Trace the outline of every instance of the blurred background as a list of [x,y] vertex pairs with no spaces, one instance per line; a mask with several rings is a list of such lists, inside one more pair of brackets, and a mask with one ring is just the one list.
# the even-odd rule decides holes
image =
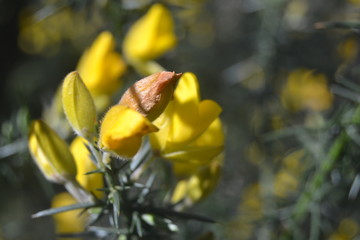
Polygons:
[[[169,70],[179,72],[194,72],[199,79],[202,98],[216,100],[224,108],[221,115],[226,133],[225,160],[219,185],[207,199],[195,205],[191,211],[216,219],[216,224],[201,224],[193,221],[180,223],[184,231],[181,239],[358,239],[360,235],[359,195],[360,181],[359,147],[360,141],[358,104],[360,100],[359,36],[360,22],[360,0],[207,0],[124,0],[120,1],[110,0],[0,0],[0,70],[1,88],[0,185],[0,239],[54,239],[54,226],[51,218],[31,219],[31,214],[50,207],[51,197],[62,187],[47,183],[29,156],[26,139],[29,121],[40,117],[44,108],[50,104],[57,88],[67,73],[74,70],[80,57],[101,31],[108,30],[115,35],[119,53],[124,36],[133,22],[145,13],[154,2],[160,2],[168,7],[175,21],[178,42],[177,47],[156,61]],[[122,78],[125,83],[141,78],[130,68]]]

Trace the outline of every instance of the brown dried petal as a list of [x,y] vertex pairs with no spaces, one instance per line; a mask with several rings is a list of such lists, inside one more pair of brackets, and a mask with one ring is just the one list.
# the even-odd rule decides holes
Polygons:
[[151,121],[155,119],[163,112],[166,107],[168,103],[172,98],[175,87],[177,80],[181,77],[181,73],[176,74],[175,72],[167,72],[163,71],[163,72],[156,73],[142,79],[137,82],[126,91],[122,97],[119,102],[120,105],[125,105],[140,113],[146,117]]

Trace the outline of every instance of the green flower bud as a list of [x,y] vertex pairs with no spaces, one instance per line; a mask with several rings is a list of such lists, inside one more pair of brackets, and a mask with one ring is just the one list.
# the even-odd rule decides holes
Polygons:
[[95,132],[96,112],[95,105],[90,93],[81,79],[78,72],[70,72],[65,78],[62,88],[62,96],[63,108],[69,122],[72,127],[77,134],[87,139],[91,140]]

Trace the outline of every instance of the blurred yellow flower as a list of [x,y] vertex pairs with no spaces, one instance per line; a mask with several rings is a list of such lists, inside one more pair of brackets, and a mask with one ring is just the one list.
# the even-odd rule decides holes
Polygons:
[[123,45],[123,50],[127,59],[131,62],[134,60],[137,61],[146,61],[154,59],[160,56],[175,46],[177,40],[174,31],[174,24],[170,13],[162,4],[154,4],[145,15],[136,22],[133,25],[125,37]]
[[273,183],[274,189],[274,195],[279,198],[285,198],[292,194],[296,193],[299,187],[299,180],[304,170],[306,169],[304,159],[305,153],[304,149],[300,149],[292,152],[283,159],[281,169],[275,174]]
[[140,148],[143,136],[151,132],[158,131],[157,127],[153,125],[150,121],[139,113],[133,110],[126,106],[120,105],[115,105],[107,112],[102,122],[100,132],[99,147],[107,151],[113,152],[121,157],[126,158],[130,158],[134,156]]
[[[87,213],[82,213],[82,209],[77,209],[56,214],[52,215],[55,222],[56,233],[79,233],[84,231],[87,218]],[[56,208],[74,204],[78,203],[69,193],[64,192],[56,195],[52,200],[51,208]],[[59,239],[64,239],[63,237]],[[74,239],[76,238],[71,238]]]
[[349,37],[348,37],[343,41],[339,44],[338,49],[338,53],[339,55],[344,61],[349,62],[354,61],[357,56],[359,52],[359,40],[358,36],[353,35]]
[[74,179],[77,171],[75,163],[72,155],[66,142],[58,136],[56,132],[51,129],[47,124],[40,120],[36,120],[31,123],[28,141],[28,146],[31,154],[33,158],[45,177],[50,181],[63,184]]
[[354,5],[359,6],[360,6],[360,0],[348,0],[346,1]]
[[95,133],[96,113],[95,105],[93,100],[88,90],[77,72],[71,72],[66,76],[62,86],[62,97],[63,109],[66,116],[69,122],[73,129],[78,135],[91,140]]
[[299,185],[299,182],[297,178],[289,172],[283,169],[281,169],[276,175],[275,174],[273,186],[274,184],[274,194],[275,196],[280,198],[284,198],[293,193],[296,191]]
[[221,111],[221,107],[216,102],[209,100],[200,101],[198,81],[193,73],[185,73],[180,79],[177,87],[174,93],[174,100],[170,102],[164,112],[153,122],[161,131],[150,135],[151,144],[154,149],[159,152],[161,156],[167,159],[182,162],[198,164],[205,164],[220,153],[223,149],[224,137],[221,122],[218,117]]
[[97,197],[100,198],[103,196],[103,192],[96,190],[104,187],[104,182],[103,177],[101,173],[95,173],[86,175],[86,173],[96,170],[97,168],[91,158],[91,154],[86,146],[88,143],[86,140],[80,137],[76,137],[72,142],[70,146],[70,150],[74,157],[77,168],[77,172],[76,179],[82,187],[91,192]]
[[300,150],[296,150],[288,154],[283,160],[283,168],[287,170],[297,177],[302,174],[302,172],[307,168],[303,165],[305,165],[304,156],[305,158],[305,150],[303,149],[298,149]]
[[112,34],[105,30],[104,32],[100,33],[88,50],[86,50],[79,61],[77,68],[87,88],[95,99],[102,96],[109,96],[116,92],[121,86],[120,76],[123,75],[126,70],[126,66],[119,53],[115,51],[115,40]]
[[75,47],[80,48],[83,44],[84,40],[91,36],[95,31],[99,23],[99,19],[94,17],[90,17],[83,11],[74,11],[71,7],[64,6],[50,13],[43,15],[44,11],[35,11],[30,7],[23,9],[20,15],[19,22],[19,26],[20,30],[19,35],[18,42],[20,49],[29,54],[35,54],[52,55],[57,53],[61,48],[61,43],[65,40],[69,41]]
[[258,221],[262,220],[263,214],[263,203],[260,192],[260,187],[258,183],[254,183],[256,184],[251,184],[244,189],[240,203],[238,207],[238,213],[235,217],[227,226],[226,230],[228,234],[229,239],[253,239],[255,233],[256,235]]
[[359,227],[358,223],[354,220],[350,218],[346,218],[341,221],[336,231],[329,236],[329,240],[348,240],[355,239],[355,238],[359,233]]
[[263,215],[263,205],[262,200],[260,194],[260,185],[257,183],[253,184],[252,184],[245,189],[243,194],[241,203],[239,207],[240,216],[241,216],[249,222],[255,221],[260,219]]
[[287,82],[282,91],[281,96],[281,100],[284,106],[289,109],[293,111],[297,111],[305,109],[309,109],[315,111],[320,111],[325,110],[331,107],[333,100],[333,95],[329,90],[326,76],[324,74],[316,73],[310,70],[303,69],[299,69],[290,73]]
[[177,80],[181,77],[181,73],[177,74],[174,72],[167,72],[163,71],[151,75],[138,81],[129,88],[123,95],[119,102],[120,105],[124,105],[129,107],[134,110],[140,113],[151,121],[157,118],[164,110],[173,96],[174,91]]

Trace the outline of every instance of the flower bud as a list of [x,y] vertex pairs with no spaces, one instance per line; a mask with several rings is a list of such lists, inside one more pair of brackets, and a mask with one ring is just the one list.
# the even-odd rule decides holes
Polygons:
[[56,132],[52,130],[49,126],[40,120],[36,120],[31,124],[29,136],[28,141],[28,146],[31,154],[34,160],[46,178],[50,181],[63,184],[64,183],[75,178],[76,172],[77,172],[75,163],[73,158],[67,145],[64,140],[59,137]]
[[63,108],[69,122],[72,127],[77,134],[87,139],[91,139],[95,132],[96,112],[95,106],[92,98],[88,90],[77,72],[70,72],[66,77],[63,84],[62,89],[62,96]]
[[136,111],[140,113],[151,121],[156,119],[164,110],[169,102],[172,98],[175,87],[177,80],[181,77],[181,73],[176,74],[175,72],[167,72],[159,72],[142,79],[137,82],[126,91],[120,100],[119,104],[127,106]]
[[142,136],[147,134],[158,130],[149,120],[141,115],[141,114],[126,106],[120,105],[115,105],[107,112],[103,120],[101,125],[100,134],[99,145],[103,150],[113,152],[121,157],[126,158],[130,158],[134,156],[137,152],[141,146]]

